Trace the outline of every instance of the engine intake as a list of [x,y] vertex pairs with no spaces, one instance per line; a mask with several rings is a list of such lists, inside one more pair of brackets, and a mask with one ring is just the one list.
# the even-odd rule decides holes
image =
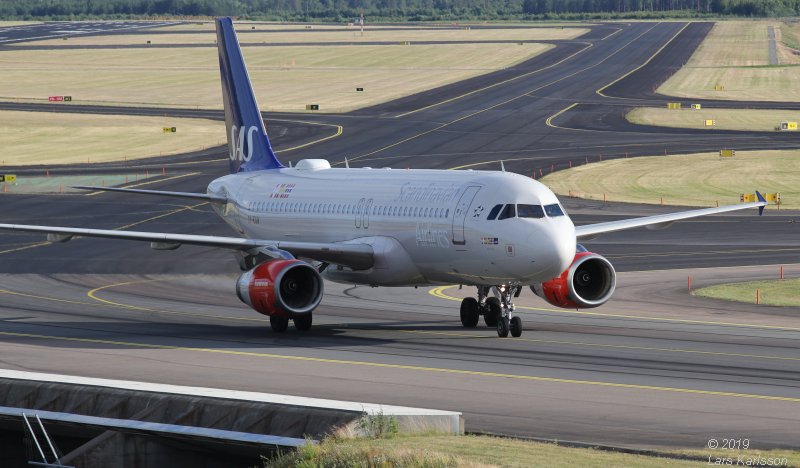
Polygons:
[[323,295],[323,281],[317,270],[307,263],[299,260],[285,260],[279,259],[264,262],[245,272],[239,277],[236,283],[236,291],[240,300],[258,312],[268,316],[274,315],[294,317],[311,313],[320,303]]
[[579,249],[571,266],[558,277],[543,283],[533,284],[531,288],[533,292],[555,306],[563,308],[592,308],[600,306],[610,299],[615,289],[616,281],[616,273],[611,263],[600,255]]

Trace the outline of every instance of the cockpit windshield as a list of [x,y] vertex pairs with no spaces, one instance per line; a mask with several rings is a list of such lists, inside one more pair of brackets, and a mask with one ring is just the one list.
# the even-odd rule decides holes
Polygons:
[[518,216],[521,218],[535,218],[539,219],[545,216],[542,206],[538,205],[519,204],[517,206]]
[[486,219],[491,221],[496,219],[501,220],[519,217],[524,218],[543,219],[546,215],[549,217],[555,217],[564,216],[565,214],[559,204],[544,205],[522,204],[498,204],[491,209]]
[[495,220],[496,218],[503,206],[503,204],[498,204],[493,207],[490,211],[489,216],[488,214],[487,220]]
[[545,213],[550,217],[554,217],[563,216],[564,214],[563,210],[561,209],[560,205],[556,204],[552,204],[548,205],[545,205],[544,208]]
[[515,206],[514,204],[507,204],[503,209],[497,219],[502,220],[516,217],[516,213]]

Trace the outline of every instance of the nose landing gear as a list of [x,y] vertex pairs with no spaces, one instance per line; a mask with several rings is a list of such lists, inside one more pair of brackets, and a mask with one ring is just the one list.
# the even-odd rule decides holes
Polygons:
[[523,329],[521,317],[512,315],[514,310],[513,297],[518,297],[521,291],[521,285],[501,285],[494,287],[501,297],[487,297],[491,288],[487,286],[478,286],[478,298],[466,298],[462,300],[460,311],[461,320],[463,327],[472,328],[478,325],[479,316],[483,315],[485,324],[489,327],[496,327],[499,337],[507,337],[510,333],[512,337],[520,337]]

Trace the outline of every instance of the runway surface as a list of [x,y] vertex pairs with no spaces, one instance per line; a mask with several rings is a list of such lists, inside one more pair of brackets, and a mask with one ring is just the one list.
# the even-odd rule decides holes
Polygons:
[[[238,268],[230,253],[194,247],[159,253],[137,243],[79,239],[65,244],[44,245],[40,236],[0,235],[0,362],[8,368],[377,402],[464,411],[468,430],[642,447],[704,447],[709,438],[748,437],[757,447],[800,446],[800,351],[800,310],[727,303],[692,297],[686,289],[689,275],[695,285],[776,276],[781,263],[789,276],[800,274],[799,213],[769,209],[763,218],[747,212],[680,223],[665,231],[632,231],[600,237],[586,246],[609,257],[621,273],[615,298],[601,308],[582,313],[555,310],[526,291],[516,304],[543,310],[521,309],[527,330],[521,339],[499,340],[492,329],[464,330],[458,322],[458,298],[472,290],[353,288],[330,284],[310,334],[271,335],[265,319],[237,301],[232,286]],[[695,132],[623,125],[619,118],[631,106],[667,102],[651,89],[687,59],[709,28],[709,24],[669,22],[596,27],[588,37],[559,44],[553,51],[513,68],[345,115],[266,115],[282,160],[322,157],[337,163],[347,157],[352,166],[488,169],[500,166],[527,175],[602,158],[737,148],[798,148],[796,135],[737,132]],[[19,195],[3,193],[4,222],[233,235],[205,204],[119,195]],[[142,188],[203,192],[207,183],[227,170],[224,148],[128,163],[53,168],[55,172],[116,172],[164,167],[166,172]],[[609,204],[564,198],[564,204],[578,224],[677,210],[669,207]],[[83,112],[144,113],[221,118],[221,111],[68,107]],[[1,107],[51,111],[58,106],[5,104]],[[42,174],[44,167],[13,169],[20,175]],[[742,104],[706,101],[704,107]]]

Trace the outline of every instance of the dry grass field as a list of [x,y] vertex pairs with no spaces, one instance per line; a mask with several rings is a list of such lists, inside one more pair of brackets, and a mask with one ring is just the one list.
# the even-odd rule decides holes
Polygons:
[[41,22],[37,21],[0,21],[0,28],[20,26],[28,26],[32,25],[41,24]]
[[[800,121],[800,111],[784,110],[734,109],[683,109],[677,110],[662,108],[636,108],[626,115],[627,120],[635,124],[652,125],[669,127],[720,130],[767,131],[774,131],[781,121]],[[714,120],[716,125],[712,126],[705,126],[706,120]]]
[[657,467],[696,467],[707,466],[706,456],[733,456],[735,460],[738,455],[778,458],[793,466],[797,459],[797,453],[793,451],[765,451],[713,453],[694,455],[702,460],[684,460],[581,448],[565,447],[550,443],[535,442],[485,436],[446,436],[430,435],[421,437],[396,437],[376,439],[328,439],[317,445],[309,445],[264,464],[278,468],[302,466],[377,466],[486,468],[491,467],[544,467],[553,468],[583,466],[596,467],[627,467],[634,468]]
[[735,158],[721,160],[718,153],[704,153],[685,155],[642,157],[611,160],[580,166],[544,177],[541,181],[558,194],[603,200],[605,195],[607,201],[658,204],[662,198],[665,205],[706,206],[739,204],[739,195],[757,190],[767,193],[780,192],[782,200],[781,208],[800,209],[800,150],[777,150],[772,151],[737,151]]
[[702,67],[754,66],[769,65],[768,27],[778,24],[777,22],[759,21],[723,21],[715,24],[710,34],[698,48],[688,62],[686,66],[695,68]]
[[759,289],[759,304],[782,306],[800,306],[800,279],[793,279],[758,281],[715,285],[696,290],[694,294],[699,296],[754,304],[756,300],[756,290]]
[[[419,29],[397,28],[390,30],[366,30],[363,35],[357,28],[339,27],[328,27],[320,30],[276,32],[252,32],[238,35],[241,43],[314,43],[341,42],[354,43],[380,41],[385,42],[452,41],[483,41],[496,40],[521,41],[574,39],[588,32],[586,28],[536,28],[514,29]],[[34,42],[35,45],[63,46],[88,45],[116,45],[147,44],[147,40],[152,44],[215,44],[216,35],[213,29],[185,34],[164,34],[160,32],[169,28],[157,28],[143,34],[120,34],[100,36],[72,37],[67,40],[55,39]]]
[[[433,22],[421,24],[405,25],[401,24],[383,25],[372,25],[368,20],[364,28],[368,33],[370,30],[381,29],[414,30],[419,29],[454,28],[465,28],[478,25],[485,25],[534,28],[573,27],[580,28],[593,25],[593,23],[577,22],[498,22],[494,23],[480,22],[439,23]],[[253,30],[291,30],[299,29],[320,30],[360,30],[359,26],[352,24],[329,23],[325,24],[309,24],[251,21],[236,21],[234,24],[236,31]],[[211,21],[198,21],[200,22],[184,23],[159,29],[169,31],[173,30],[182,31],[215,31],[215,24]]]
[[662,85],[657,91],[662,94],[677,97],[734,100],[755,100],[789,102],[800,102],[800,81],[797,77],[800,70],[797,66],[800,59],[792,54],[780,53],[786,47],[778,45],[780,65],[769,67],[769,51],[768,28],[773,25],[778,36],[784,34],[779,21],[731,21],[717,23],[686,65]]
[[[0,115],[0,147],[2,151],[0,162],[4,165],[62,164],[115,161],[187,152],[218,144],[224,144],[226,136],[224,122],[201,119],[177,119],[173,118],[32,112],[2,111]],[[163,127],[176,127],[177,133],[163,133]]]
[[[379,46],[281,47],[243,48],[251,79],[262,110],[304,111],[306,104],[319,104],[322,112],[341,112],[386,101],[511,66],[553,47],[545,44],[448,44],[444,45]],[[49,95],[70,95],[74,103],[116,105],[221,108],[222,103],[216,50],[209,48],[160,48],[156,49],[4,51],[0,56],[0,100],[46,101]],[[363,87],[365,92],[356,92],[356,87]]]

